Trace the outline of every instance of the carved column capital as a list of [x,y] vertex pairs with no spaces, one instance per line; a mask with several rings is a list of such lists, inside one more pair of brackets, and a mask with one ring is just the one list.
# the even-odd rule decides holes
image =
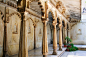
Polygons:
[[62,24],[59,24],[59,28],[62,28]]
[[44,23],[48,21],[48,19],[42,19],[43,24]]
[[64,27],[65,30],[67,30],[67,27]]
[[56,27],[57,23],[52,23],[54,27],[55,25]]

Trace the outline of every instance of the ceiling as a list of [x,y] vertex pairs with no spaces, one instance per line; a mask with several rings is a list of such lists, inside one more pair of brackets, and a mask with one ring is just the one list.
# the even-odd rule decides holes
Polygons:
[[80,0],[61,0],[59,1],[63,1],[62,2],[65,6],[68,11],[69,11],[70,15],[71,18],[74,19],[79,19],[80,20],[81,19],[81,15],[80,10],[81,12],[81,8],[80,4],[81,4]]

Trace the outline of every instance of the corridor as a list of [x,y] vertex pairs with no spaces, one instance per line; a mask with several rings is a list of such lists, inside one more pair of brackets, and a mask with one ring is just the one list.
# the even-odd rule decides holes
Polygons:
[[[42,52],[42,48],[38,48],[33,50],[28,51],[28,57],[43,57]],[[51,43],[48,48],[49,52],[48,50],[48,54],[47,57],[55,57],[60,56],[64,51],[65,53],[65,49],[67,48],[62,48],[62,51],[59,51],[59,47],[57,50],[57,55],[52,55],[53,51],[53,45]],[[9,56],[12,57],[18,57],[18,55],[13,55],[15,56]]]

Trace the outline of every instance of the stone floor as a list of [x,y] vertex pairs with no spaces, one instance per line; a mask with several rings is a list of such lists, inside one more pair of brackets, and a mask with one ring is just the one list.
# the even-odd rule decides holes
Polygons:
[[[86,57],[86,51],[81,51],[81,50],[69,52],[65,51],[66,48],[63,48],[63,51],[59,51],[57,48],[57,54],[59,55],[52,55],[53,49],[53,45],[51,45],[53,44],[49,45],[48,49],[49,49],[47,57]],[[29,56],[27,57],[43,57],[42,54],[41,50],[42,51],[41,49],[43,48],[37,48],[39,49],[32,50],[28,52],[28,54]],[[86,48],[86,45],[73,45],[80,48]],[[15,56],[9,56],[12,57],[18,57],[18,55],[13,55]],[[62,53],[63,53],[63,54],[62,55]]]
[[86,57],[86,51],[77,50],[79,51],[75,51],[69,52],[65,51],[63,55],[59,57]]
[[[59,57],[86,57],[86,52],[85,48],[86,50],[86,45],[73,45],[79,48],[79,50],[78,51],[74,51],[70,52],[65,51],[63,55]],[[83,52],[83,50],[84,50],[84,51]]]
[[[65,53],[65,49],[67,48],[63,48],[62,51],[59,51],[59,49],[57,49],[57,55],[52,55],[53,51],[53,45],[49,45],[48,50],[49,48],[47,57],[59,57],[64,51]],[[29,56],[27,57],[43,57],[41,50],[42,52],[42,48],[37,48],[39,49],[32,50],[28,52],[28,54]],[[13,55],[15,56],[9,56],[12,57],[18,57],[18,55]]]

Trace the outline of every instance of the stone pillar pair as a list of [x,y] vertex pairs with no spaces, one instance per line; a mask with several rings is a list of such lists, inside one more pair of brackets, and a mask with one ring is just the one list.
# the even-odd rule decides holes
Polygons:
[[[47,35],[47,21],[45,20],[43,20],[43,37],[42,41],[43,39],[42,44],[42,51],[43,57],[47,57],[48,52],[48,48]],[[56,31],[56,27],[57,23],[53,23],[54,28],[53,33],[53,55],[57,55],[57,39],[56,34],[57,36]]]

